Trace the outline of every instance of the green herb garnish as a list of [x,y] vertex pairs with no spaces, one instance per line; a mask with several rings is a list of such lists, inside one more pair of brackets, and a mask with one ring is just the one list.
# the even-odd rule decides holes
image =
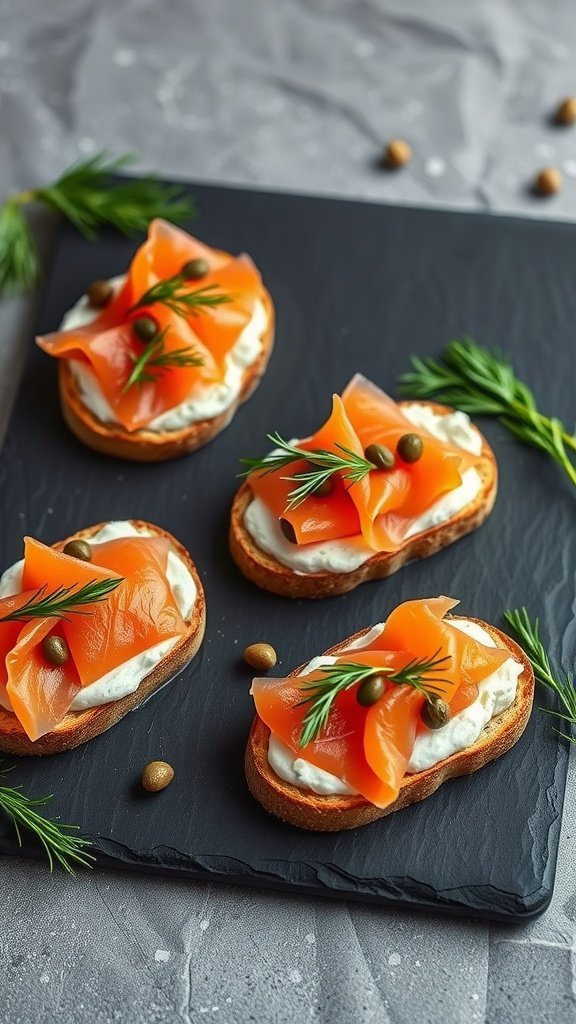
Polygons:
[[[46,818],[35,809],[46,804],[52,799],[52,795],[33,799],[26,796],[21,792],[22,786],[9,787],[0,785],[0,808],[11,820],[15,830],[19,846],[22,846],[22,827],[36,836],[44,848],[52,871],[56,861],[70,874],[74,875],[73,864],[90,867],[95,860],[94,856],[85,850],[92,845],[91,841],[78,835],[70,834],[77,831],[78,826],[62,823],[58,820]],[[0,769],[0,777],[6,776],[11,769]]]
[[25,604],[0,618],[0,622],[27,620],[38,618],[65,618],[69,614],[88,615],[89,611],[83,610],[84,606],[104,601],[107,596],[125,580],[121,577],[117,578],[90,581],[79,589],[75,589],[75,585],[59,588],[47,594],[47,586],[40,587]]
[[261,458],[243,458],[239,460],[246,468],[239,476],[247,476],[254,472],[265,475],[288,466],[295,461],[306,460],[311,464],[311,469],[283,478],[299,484],[288,495],[287,509],[292,509],[298,506],[336,473],[341,473],[344,480],[352,484],[359,482],[370,472],[378,468],[375,464],[342,445],[336,444],[341,454],[322,449],[304,450],[285,441],[278,432],[266,435],[279,451],[272,452]]
[[218,284],[214,283],[191,290],[184,274],[180,273],[170,278],[161,280],[150,287],[128,311],[130,313],[140,308],[150,306],[156,303],[161,303],[177,315],[184,318],[196,315],[200,308],[212,308],[233,301],[231,296],[218,291]]
[[[163,370],[179,367],[190,367],[203,365],[203,358],[188,346],[170,351],[165,351],[165,340],[168,328],[164,328],[152,341],[148,343],[139,356],[132,354],[134,362],[134,367],[122,390],[123,395],[133,386],[156,381]],[[150,372],[152,368],[157,368],[159,372],[154,374]]]
[[511,363],[504,357],[478,345],[471,338],[450,341],[439,362],[431,358],[412,357],[413,370],[401,375],[399,391],[402,395],[416,399],[435,399],[472,415],[495,415],[516,438],[525,444],[545,451],[560,465],[574,485],[576,485],[576,468],[566,449],[576,450],[576,435],[570,433],[559,419],[546,417],[538,411],[533,393],[515,374]]
[[[548,655],[539,637],[539,621],[537,617],[532,623],[525,606],[518,609],[505,611],[504,616],[507,623],[514,629],[519,641],[531,663],[537,680],[555,693],[561,703],[563,711],[542,707],[540,709],[567,722],[571,728],[576,727],[576,694],[575,679],[565,672],[559,679],[553,673]],[[576,736],[572,734],[560,733],[563,737],[575,742]]]
[[39,257],[23,209],[30,203],[41,203],[57,211],[74,225],[86,238],[93,239],[104,225],[109,225],[129,236],[146,230],[150,221],[156,217],[178,222],[194,216],[194,205],[179,186],[166,185],[151,175],[117,184],[113,176],[136,158],[128,154],[112,160],[103,152],[89,159],[77,162],[51,185],[24,191],[7,199],[0,211],[0,293],[18,293],[34,287],[39,275]]
[[299,745],[303,748],[316,739],[325,728],[335,699],[341,692],[374,676],[384,676],[390,683],[412,686],[426,696],[440,694],[444,692],[435,684],[447,681],[434,674],[450,660],[449,656],[438,658],[439,650],[430,658],[414,659],[401,669],[394,669],[390,667],[373,667],[351,662],[321,667],[317,670],[324,674],[324,678],[302,683],[300,690],[308,694],[295,706],[310,705],[303,719]]

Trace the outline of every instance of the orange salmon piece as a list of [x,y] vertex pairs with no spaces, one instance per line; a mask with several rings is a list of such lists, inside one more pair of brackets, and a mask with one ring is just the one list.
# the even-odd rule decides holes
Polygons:
[[13,709],[28,737],[33,741],[51,731],[62,721],[80,688],[80,683],[74,663],[71,658],[62,666],[51,665],[42,655],[41,641],[54,631],[55,635],[63,635],[54,619],[36,619],[24,624],[15,646],[10,650],[6,658],[7,685],[6,691]]

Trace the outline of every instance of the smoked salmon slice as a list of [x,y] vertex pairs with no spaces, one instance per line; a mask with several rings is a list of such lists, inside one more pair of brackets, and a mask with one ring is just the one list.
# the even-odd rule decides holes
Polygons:
[[[254,679],[251,691],[258,716],[295,755],[340,778],[377,806],[386,807],[396,799],[410,760],[417,732],[425,728],[420,717],[426,695],[413,686],[387,683],[381,698],[369,707],[362,706],[356,698],[357,685],[337,693],[326,727],[315,739],[303,748],[299,742],[307,706],[301,702],[309,691],[301,687],[326,679],[326,674],[317,670],[306,675],[279,679]],[[442,695],[451,706],[454,701],[458,711],[476,700],[478,682],[498,669],[509,656],[509,652],[486,646],[455,628],[444,616],[458,603],[448,597],[403,603],[391,613],[382,632],[366,647],[350,650],[339,655],[335,664],[358,664],[384,670],[401,669],[415,660],[446,658],[445,662],[434,671],[434,692]]]
[[[422,456],[417,462],[407,464],[398,459],[391,470],[374,470],[355,483],[346,482],[342,473],[333,475],[333,491],[323,498],[313,494],[295,507],[289,508],[289,496],[298,483],[288,478],[311,468],[302,460],[266,473],[256,469],[249,477],[250,487],[276,517],[284,519],[290,524],[296,543],[302,544],[339,539],[360,534],[373,551],[394,551],[400,546],[409,528],[443,496],[461,485],[462,475],[468,467],[481,465],[482,458],[439,440],[422,427],[417,430],[424,443]],[[321,449],[339,454],[346,450],[362,457],[369,444],[381,444],[394,453],[401,437],[416,430],[397,404],[374,384],[357,374],[340,396],[334,395],[331,414],[322,427],[311,437],[296,443],[297,447],[309,451]]]
[[[92,545],[92,560],[88,563],[26,537],[21,593],[0,600],[0,686],[29,738],[33,741],[56,727],[66,714],[79,690],[104,676],[137,655],[169,639],[183,635],[186,627],[166,576],[169,541],[162,537],[128,537]],[[72,595],[87,584],[117,578],[120,584],[101,601],[69,612],[66,616],[2,622],[2,618],[40,595],[44,597],[61,588],[71,588]],[[61,637],[67,643],[69,658],[61,667],[50,664],[42,653],[42,641],[51,634]]]
[[[38,345],[53,357],[78,360],[89,365],[117,421],[128,431],[143,429],[148,423],[194,396],[195,390],[222,382],[229,353],[250,321],[263,288],[260,274],[248,256],[232,257],[211,249],[173,225],[158,219],[151,223],[146,242],[137,250],[124,283],[107,307],[88,326],[56,332],[37,338]],[[152,286],[179,273],[185,263],[196,259],[205,260],[210,270],[201,279],[188,282],[190,291],[207,288],[228,298],[222,305],[195,308],[185,318],[159,302],[132,309]],[[199,359],[198,365],[158,367],[153,370],[154,380],[127,386],[136,362],[147,347],[134,335],[133,321],[142,316],[154,317],[163,341],[163,351],[188,350]]]

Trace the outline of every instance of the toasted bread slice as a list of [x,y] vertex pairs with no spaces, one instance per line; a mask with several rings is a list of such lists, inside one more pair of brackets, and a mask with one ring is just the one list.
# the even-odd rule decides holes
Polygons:
[[[494,506],[497,492],[498,474],[495,456],[486,439],[482,436],[482,456],[484,460],[481,470],[482,485],[475,499],[450,519],[408,539],[394,553],[378,552],[351,572],[334,572],[324,571],[307,574],[297,573],[258,547],[244,526],[245,513],[254,496],[248,480],[244,482],[236,493],[232,506],[229,536],[230,551],[234,560],[244,575],[255,584],[273,593],[292,598],[324,598],[348,592],[364,582],[389,576],[413,559],[428,557],[482,525]],[[437,414],[452,413],[452,408],[436,403],[422,403],[430,406]]]
[[207,444],[229,424],[240,405],[249,399],[257,387],[265,371],[273,348],[274,336],[274,307],[268,291],[263,288],[261,298],[267,312],[267,327],[261,339],[262,350],[256,361],[244,371],[241,390],[236,400],[218,416],[193,423],[183,429],[159,432],[142,429],[131,433],[118,424],[101,422],[84,404],[79,389],[67,360],[59,360],[59,387],[61,408],[67,426],[80,441],[89,447],[104,454],[136,461],[153,462],[170,460],[193,451]]
[[[141,682],[137,690],[116,701],[81,711],[70,711],[55,729],[35,741],[29,739],[15,715],[0,707],[0,751],[16,755],[49,755],[74,748],[92,739],[110,728],[151,694],[178,673],[196,655],[204,636],[206,613],[204,593],[198,572],[188,552],[178,540],[165,530],[144,521],[132,520],[133,526],[169,540],[172,548],[185,564],[193,579],[197,589],[197,597],[189,619],[186,623],[188,629],[166,656]],[[71,537],[54,545],[60,551],[68,541],[75,539],[89,539],[106,524],[102,523],[79,531]]]
[[[477,619],[470,619],[488,631],[498,647],[508,649],[512,657],[524,666],[518,681],[516,696],[510,707],[490,720],[475,744],[446,758],[430,768],[404,777],[397,800],[384,809],[375,806],[360,795],[319,795],[309,790],[301,789],[281,779],[272,769],[268,760],[269,729],[258,716],[253,722],[245,754],[245,772],[250,791],[266,810],[287,823],[312,831],[337,831],[355,828],[367,824],[430,796],[447,780],[475,772],[510,749],[522,735],[529,719],[534,695],[534,674],[528,658],[514,641],[495,627]],[[369,631],[363,630],[327,651],[328,655],[337,654]],[[305,666],[300,666],[289,675],[297,676]]]

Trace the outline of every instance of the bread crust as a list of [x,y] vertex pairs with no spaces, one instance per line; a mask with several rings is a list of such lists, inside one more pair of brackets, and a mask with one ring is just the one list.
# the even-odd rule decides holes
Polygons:
[[[145,521],[131,520],[132,525],[168,540],[172,548],[183,561],[194,580],[197,590],[197,596],[185,633],[166,656],[151,671],[141,682],[136,691],[116,701],[81,711],[70,711],[54,730],[35,741],[29,739],[15,715],[0,707],[0,751],[14,755],[49,755],[72,749],[96,737],[113,726],[151,694],[178,673],[197,653],[204,635],[206,616],[205,596],[198,572],[189,554],[182,544],[169,532]],[[72,536],[53,545],[57,550],[61,550],[68,541],[75,539],[89,539],[106,524],[101,523],[81,530]]]
[[[481,473],[482,485],[477,497],[452,518],[407,540],[394,553],[378,552],[351,572],[339,573],[325,571],[308,574],[298,574],[258,547],[244,526],[244,514],[254,495],[249,483],[245,481],[238,490],[232,504],[229,534],[229,544],[232,557],[243,574],[259,587],[284,597],[317,599],[334,596],[350,591],[362,583],[386,577],[397,571],[409,561],[428,557],[482,525],[493,508],[497,493],[498,475],[496,458],[484,435],[480,435],[482,439],[482,457],[486,460]],[[450,407],[432,402],[421,402],[440,414],[452,412]],[[414,403],[400,402],[400,406]]]
[[244,371],[241,389],[236,400],[218,416],[193,423],[179,430],[156,432],[144,429],[131,433],[118,424],[101,422],[83,403],[78,387],[67,360],[59,360],[59,389],[61,409],[67,426],[82,443],[101,453],[119,458],[147,462],[167,461],[189,453],[207,444],[229,424],[241,404],[248,400],[256,389],[266,369],[273,348],[275,320],[274,306],[269,293],[264,287],[260,296],[267,313],[267,326],[262,338],[262,350],[255,362]]
[[[268,745],[270,731],[257,715],[254,720],[249,736],[245,757],[245,771],[249,790],[268,812],[288,823],[311,831],[337,831],[358,828],[429,797],[447,780],[475,772],[510,749],[522,735],[529,719],[534,695],[534,674],[529,660],[521,649],[512,639],[495,627],[478,619],[468,617],[488,631],[498,646],[506,649],[524,667],[518,681],[516,697],[511,706],[488,722],[475,744],[451,755],[432,767],[404,777],[397,800],[384,809],[376,807],[360,795],[348,796],[338,795],[324,796],[296,787],[277,776],[268,762]],[[328,650],[325,654],[336,654],[367,633],[365,629]],[[289,674],[296,677],[305,666],[301,666]]]

